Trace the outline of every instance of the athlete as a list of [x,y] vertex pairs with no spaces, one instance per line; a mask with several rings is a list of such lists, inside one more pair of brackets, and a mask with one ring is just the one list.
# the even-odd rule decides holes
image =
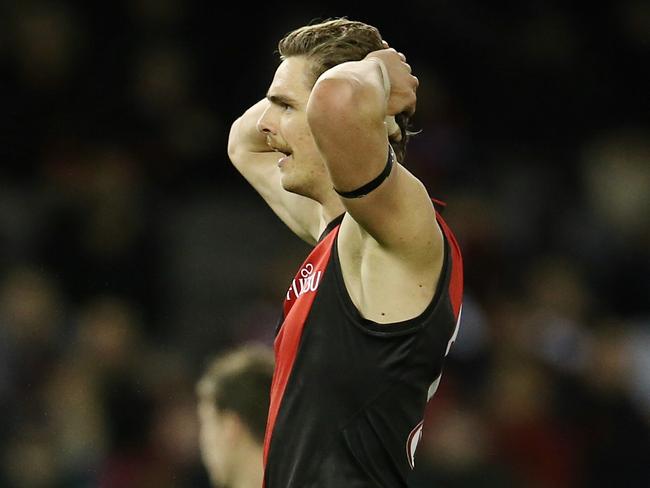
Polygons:
[[262,346],[244,346],[218,357],[211,361],[197,385],[199,423],[200,427],[200,447],[203,460],[214,486],[230,488],[259,488],[262,484],[263,471],[262,458],[263,440],[269,404],[269,395],[273,372],[273,352]]
[[462,262],[457,242],[437,211],[423,184],[402,165],[409,133],[408,120],[415,110],[418,83],[404,55],[387,46],[376,28],[360,22],[338,19],[298,28],[279,41],[280,63],[264,99],[252,106],[231,127],[228,152],[233,164],[291,230],[315,247],[289,285],[275,341],[275,366],[264,446],[265,488],[405,487],[421,433],[423,412],[440,379],[443,361],[457,333],[462,301]]

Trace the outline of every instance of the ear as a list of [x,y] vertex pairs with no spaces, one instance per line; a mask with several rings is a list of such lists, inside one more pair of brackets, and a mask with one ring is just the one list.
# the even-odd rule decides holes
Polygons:
[[230,411],[224,411],[222,414],[222,429],[223,435],[229,442],[236,442],[242,437],[245,427],[241,419],[237,413]]

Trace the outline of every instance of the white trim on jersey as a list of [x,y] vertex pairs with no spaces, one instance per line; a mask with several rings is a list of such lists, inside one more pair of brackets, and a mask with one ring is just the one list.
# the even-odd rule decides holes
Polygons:
[[447,348],[445,354],[445,356],[447,356],[450,350],[451,346],[455,341],[458,333],[461,320],[462,310],[462,303],[459,309],[459,310],[457,321],[454,331],[454,332],[448,343]]
[[432,383],[428,389],[427,396],[427,402],[433,397],[437,390],[441,381],[442,373],[432,382]]

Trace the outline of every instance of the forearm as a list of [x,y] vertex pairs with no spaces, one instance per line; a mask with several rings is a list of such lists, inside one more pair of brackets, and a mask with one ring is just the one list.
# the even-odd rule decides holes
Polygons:
[[[318,79],[310,96],[310,104],[313,112],[326,110],[333,101],[352,108],[358,116],[372,117],[382,122],[386,116],[387,104],[390,93],[390,80],[384,64],[380,59],[371,57],[358,61],[342,63],[324,72]],[[317,101],[324,102],[326,106],[311,101]]]
[[377,63],[367,60],[357,62],[345,63],[328,71],[320,77],[311,93],[307,109],[308,121],[315,140],[327,164],[333,184],[339,191],[347,191],[358,187],[373,179],[381,170],[386,161],[387,147],[387,135],[384,123],[386,116],[386,96],[381,71]]

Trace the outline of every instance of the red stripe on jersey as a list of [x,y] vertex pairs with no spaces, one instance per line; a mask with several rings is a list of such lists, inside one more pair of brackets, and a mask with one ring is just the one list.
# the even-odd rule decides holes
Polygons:
[[441,216],[437,213],[437,218],[438,222],[446,236],[451,248],[451,274],[449,288],[450,299],[455,317],[457,321],[458,319],[462,302],[463,290],[463,265],[461,251],[455,236]]
[[289,287],[284,304],[284,314],[285,318],[274,342],[275,356],[275,366],[271,389],[270,405],[264,444],[264,464],[266,468],[271,438],[281,403],[296,357],[305,322],[310,311],[323,273],[328,263],[335,238],[338,232],[338,225],[313,250],[303,264]]

